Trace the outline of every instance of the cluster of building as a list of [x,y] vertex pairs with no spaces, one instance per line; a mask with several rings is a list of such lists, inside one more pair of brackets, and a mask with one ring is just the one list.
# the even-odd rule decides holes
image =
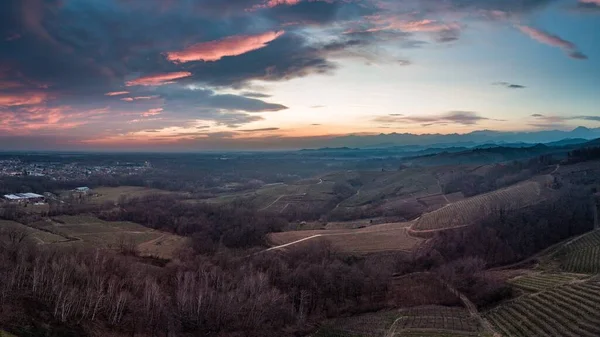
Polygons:
[[[46,192],[42,195],[34,193],[21,193],[7,194],[3,196],[4,202],[15,204],[42,204],[46,202],[51,199],[58,200],[59,197],[50,192]],[[93,192],[89,187],[78,187],[70,191],[72,195],[82,196],[89,195]]]
[[27,176],[48,177],[54,180],[62,181],[81,180],[93,175],[130,175],[139,173],[149,169],[151,167],[148,162],[141,164],[127,163],[123,164],[117,163],[114,165],[86,165],[74,163],[54,163],[50,162],[34,163],[25,163],[18,159],[11,159],[7,160],[0,160],[0,176]]
[[15,203],[44,203],[45,201],[45,196],[43,195],[38,194],[34,193],[20,193],[16,194],[10,194],[4,195],[4,199],[8,202]]

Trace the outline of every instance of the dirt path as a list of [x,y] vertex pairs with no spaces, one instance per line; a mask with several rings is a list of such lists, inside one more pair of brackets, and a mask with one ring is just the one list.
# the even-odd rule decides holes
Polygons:
[[443,191],[440,181],[438,177],[436,177],[437,184],[440,190],[440,194],[444,197],[445,201],[449,204],[451,203],[449,199],[446,196]]
[[322,234],[318,234],[298,240],[285,244],[273,247],[267,249],[257,253],[257,254],[260,253],[275,250],[287,247],[304,241],[310,240],[315,238],[325,236]]
[[384,337],[394,337],[395,335],[396,329],[396,325],[399,320],[403,318],[403,316],[401,316],[394,320],[394,321],[388,330],[385,334]]
[[496,331],[492,325],[480,314],[475,304],[467,298],[467,296],[462,293],[452,285],[440,279],[440,280],[448,290],[459,298],[472,317],[476,318],[484,329],[489,332],[495,337],[502,337],[502,335]]
[[341,201],[335,206],[333,210],[337,209],[341,204],[342,203],[351,198],[356,197],[360,195],[360,187],[355,194]]
[[280,195],[280,196],[267,206],[260,209],[258,210],[261,211],[265,210],[272,206],[276,203],[281,199],[286,196],[288,195]]

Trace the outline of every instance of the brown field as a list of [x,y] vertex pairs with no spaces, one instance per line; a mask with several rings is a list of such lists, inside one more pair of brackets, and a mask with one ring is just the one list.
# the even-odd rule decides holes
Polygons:
[[27,233],[28,237],[34,240],[35,243],[42,244],[57,243],[67,241],[65,237],[48,232],[44,231],[34,228],[12,221],[0,220],[0,231],[14,231],[14,230]]
[[93,189],[93,195],[90,200],[91,202],[100,204],[109,201],[116,202],[122,194],[128,198],[139,197],[155,194],[173,194],[177,192],[174,192],[144,187],[132,186],[120,186],[118,187],[100,187]]
[[335,249],[344,253],[356,253],[360,254],[384,251],[409,251],[423,240],[408,235],[407,228],[411,224],[407,222],[401,223],[391,223],[371,226],[366,228],[356,229],[309,230],[303,231],[292,231],[270,234],[269,239],[273,245],[278,246],[293,243],[300,240],[307,239],[306,241],[318,239],[330,242]]
[[542,189],[541,184],[535,181],[527,181],[506,188],[465,199],[448,205],[432,212],[424,214],[420,217],[412,228],[414,231],[423,230],[435,230],[455,228],[470,225],[496,210],[502,209],[509,210],[529,206],[543,200]]
[[80,246],[110,249],[119,249],[121,245],[134,245],[142,255],[159,257],[168,259],[172,257],[176,250],[186,244],[187,240],[179,236],[154,230],[132,222],[110,222],[101,220],[95,217],[82,215],[83,216],[58,216],[32,225],[48,234],[61,238],[59,241],[49,242],[67,246]]

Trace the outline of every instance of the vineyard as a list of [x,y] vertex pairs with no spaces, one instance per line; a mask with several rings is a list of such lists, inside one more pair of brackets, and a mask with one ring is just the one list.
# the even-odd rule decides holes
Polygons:
[[555,256],[560,261],[561,269],[569,272],[580,273],[587,273],[591,274],[600,272],[600,231],[593,231],[565,245],[557,252]]
[[325,324],[313,337],[402,337],[406,336],[415,337],[419,336],[426,337],[452,337],[481,336],[481,330],[477,320],[471,317],[466,309],[459,307],[428,306],[414,308],[361,315],[348,318],[334,320]]
[[541,197],[541,188],[539,183],[533,181],[529,181],[506,188],[473,197],[456,202],[432,212],[424,214],[420,217],[412,228],[416,231],[447,229],[470,225],[496,210],[502,209],[507,210],[516,209],[534,204],[540,201]]
[[508,282],[518,288],[527,291],[531,292],[535,292],[544,291],[557,286],[577,280],[577,277],[563,274],[552,274],[542,273],[538,274],[534,274],[516,277]]
[[458,307],[424,306],[400,311],[400,315],[396,320],[390,330],[389,336],[393,336],[397,337],[404,336],[446,336],[449,334],[459,336],[478,336],[480,329],[477,320],[471,317],[466,309]]
[[600,302],[600,284],[595,282],[586,282],[561,285],[535,294],[525,295],[491,310],[486,314],[486,318],[505,336],[526,337],[537,336],[584,337],[600,336],[600,310],[597,309]]

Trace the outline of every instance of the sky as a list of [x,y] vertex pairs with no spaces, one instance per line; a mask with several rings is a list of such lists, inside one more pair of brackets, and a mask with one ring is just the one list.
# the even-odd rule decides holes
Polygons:
[[600,127],[600,0],[1,0],[0,5],[0,149],[105,150],[194,150],[298,148],[308,140],[312,144],[341,135],[368,135],[386,133],[467,133],[475,130],[530,131],[555,129],[566,130],[579,126]]

